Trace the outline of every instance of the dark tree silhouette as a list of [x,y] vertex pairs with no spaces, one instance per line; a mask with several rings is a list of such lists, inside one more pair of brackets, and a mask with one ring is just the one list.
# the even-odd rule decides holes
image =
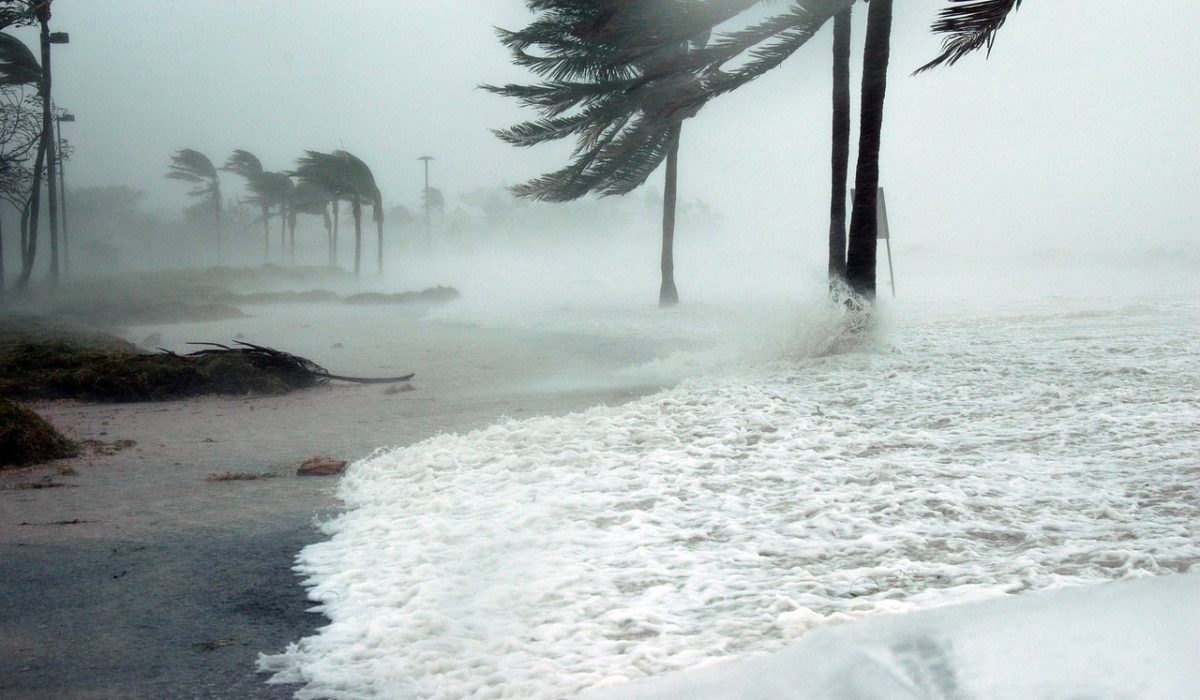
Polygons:
[[848,7],[834,16],[832,112],[831,181],[831,196],[828,265],[828,273],[831,284],[840,286],[845,281],[846,269],[846,193],[851,130],[849,65],[851,32],[851,8]]
[[688,55],[705,47],[713,23],[737,13],[724,6],[749,7],[747,2],[694,2],[620,3],[609,0],[573,1],[529,1],[530,9],[540,13],[531,25],[518,32],[500,31],[501,40],[512,52],[515,63],[526,67],[545,80],[532,85],[483,86],[488,90],[518,100],[540,112],[541,118],[495,132],[501,139],[520,147],[574,136],[577,144],[570,165],[513,188],[517,196],[550,201],[571,201],[594,191],[603,195],[623,195],[637,188],[667,159],[663,222],[660,305],[669,307],[679,301],[674,279],[673,250],[678,152],[682,120],[695,115],[694,99],[701,84],[688,68]]
[[218,172],[207,156],[193,149],[181,149],[172,156],[172,161],[166,177],[192,183],[195,187],[189,192],[189,196],[208,199],[213,209],[216,239],[216,251],[218,264],[221,260],[222,233],[221,226],[221,211],[222,203]]
[[234,151],[221,169],[234,173],[244,178],[251,195],[246,201],[259,206],[264,227],[264,262],[269,261],[270,239],[269,223],[271,202],[266,194],[263,179],[264,170],[260,160],[255,155],[245,150],[239,149]]
[[[381,193],[368,166],[359,158],[343,150],[330,153],[307,151],[297,162],[297,166],[293,173],[301,182],[309,182],[333,194],[336,199],[347,199],[351,204],[355,230],[355,262],[354,271],[356,276],[360,274],[361,264],[362,232],[361,228],[363,200],[369,200],[372,205],[372,213],[377,229],[377,252],[379,273],[383,272],[383,227],[384,217]],[[337,213],[335,208],[335,227]]]
[[877,213],[877,197],[879,178],[879,163],[887,68],[889,60],[892,0],[871,0],[868,11],[862,83],[859,144],[855,183],[856,187],[848,241],[846,276],[851,289],[868,301],[874,300],[876,287]]

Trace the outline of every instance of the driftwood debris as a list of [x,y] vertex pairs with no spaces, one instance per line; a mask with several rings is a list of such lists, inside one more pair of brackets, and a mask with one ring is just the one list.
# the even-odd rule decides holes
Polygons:
[[[411,380],[415,375],[411,373],[404,376],[375,378],[352,377],[332,374],[325,368],[306,358],[265,346],[239,341],[233,342],[240,347],[232,347],[218,343],[206,342],[191,342],[187,344],[209,347],[186,354],[187,357],[198,357],[211,356],[223,353],[233,353],[251,361],[265,369],[270,369],[285,374],[307,375],[318,383],[322,383],[332,380],[355,383],[370,384],[395,383]],[[162,348],[158,348],[162,353],[175,354]]]

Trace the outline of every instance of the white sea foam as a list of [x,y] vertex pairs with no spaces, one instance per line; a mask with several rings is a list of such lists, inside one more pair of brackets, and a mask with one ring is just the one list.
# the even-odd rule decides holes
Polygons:
[[354,463],[339,487],[349,511],[325,526],[330,540],[305,548],[297,564],[329,625],[261,663],[279,682],[305,682],[298,698],[560,697],[690,667],[723,657],[778,648],[811,629],[843,621],[1031,590],[1187,570],[1200,560],[1200,439],[1200,359],[1195,351],[1195,312],[1188,304],[1156,302],[1129,313],[1104,307],[1095,313],[913,314],[881,343],[839,355],[825,325],[786,342],[778,336],[748,355],[757,363],[698,361],[723,368],[635,402],[559,417],[504,422],[466,435],[445,435]]

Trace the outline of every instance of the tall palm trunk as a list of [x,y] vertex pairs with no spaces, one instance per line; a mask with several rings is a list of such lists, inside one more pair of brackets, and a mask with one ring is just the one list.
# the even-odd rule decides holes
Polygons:
[[47,171],[48,207],[50,230],[50,257],[49,278],[52,285],[57,285],[59,278],[59,251],[58,202],[56,163],[54,137],[52,125],[51,70],[50,32],[48,24],[49,12],[39,13],[41,54],[42,58],[42,83],[41,87],[42,107],[42,138],[47,156]]
[[869,301],[874,300],[876,288],[877,194],[879,179],[879,157],[888,61],[892,8],[892,0],[872,0],[869,4],[863,67],[859,147],[855,183],[856,189],[851,218],[847,263],[847,279],[852,289]]
[[357,278],[360,274],[361,260],[362,237],[361,232],[362,209],[361,198],[355,193],[352,203],[352,213],[355,229],[354,254],[354,273]]
[[216,249],[217,264],[220,265],[223,259],[222,250],[222,225],[221,221],[222,209],[222,204],[220,191],[218,183],[214,176],[212,197],[215,213]]
[[335,197],[332,202],[333,220],[332,231],[331,266],[338,267],[338,249],[339,237],[340,207],[339,200]]
[[327,234],[328,258],[328,263],[331,267],[335,265],[334,252],[334,245],[333,222],[327,208],[323,207],[322,212],[325,229]]
[[851,129],[849,64],[851,32],[851,7],[847,8],[834,17],[832,112],[831,189],[828,265],[828,274],[831,285],[844,281],[846,274],[846,194]]
[[295,266],[295,229],[297,221],[297,216],[294,209],[289,209],[288,217],[287,221],[288,225],[289,251],[289,261],[291,265]]
[[264,226],[264,265],[270,262],[269,250],[270,248],[270,239],[269,222],[270,216],[269,207],[265,205],[261,206]]
[[23,211],[21,224],[22,230],[22,269],[15,286],[16,291],[24,291],[28,286],[36,257],[41,187],[46,154],[45,143],[44,139],[39,145],[35,161],[29,201]]
[[660,308],[670,307],[678,304],[679,298],[674,279],[673,244],[676,214],[677,192],[678,155],[681,127],[679,123],[672,126],[668,136],[670,144],[666,162],[663,209],[662,245],[661,260],[661,280],[659,304]]

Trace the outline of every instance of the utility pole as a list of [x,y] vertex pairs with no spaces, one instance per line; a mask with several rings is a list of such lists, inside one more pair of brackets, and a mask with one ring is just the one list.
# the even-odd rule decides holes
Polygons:
[[423,192],[425,220],[426,226],[426,238],[427,248],[431,248],[431,243],[432,239],[431,232],[430,206],[429,171],[429,162],[435,159],[431,156],[422,156],[417,159],[424,162],[424,172],[425,184]]
[[41,91],[43,100],[42,137],[47,163],[47,184],[51,241],[50,282],[55,287],[59,280],[58,228],[58,198],[57,161],[53,130],[52,95],[51,44],[69,44],[69,34],[61,32],[50,33],[49,29],[50,11],[50,2],[45,2],[38,6],[35,11],[41,28],[40,37],[43,70]]
[[63,110],[56,116],[58,165],[58,171],[60,188],[63,258],[64,273],[70,273],[69,258],[69,243],[67,219],[67,201],[65,181],[65,166],[64,161],[65,157],[61,132],[61,122],[75,122],[75,116]]

